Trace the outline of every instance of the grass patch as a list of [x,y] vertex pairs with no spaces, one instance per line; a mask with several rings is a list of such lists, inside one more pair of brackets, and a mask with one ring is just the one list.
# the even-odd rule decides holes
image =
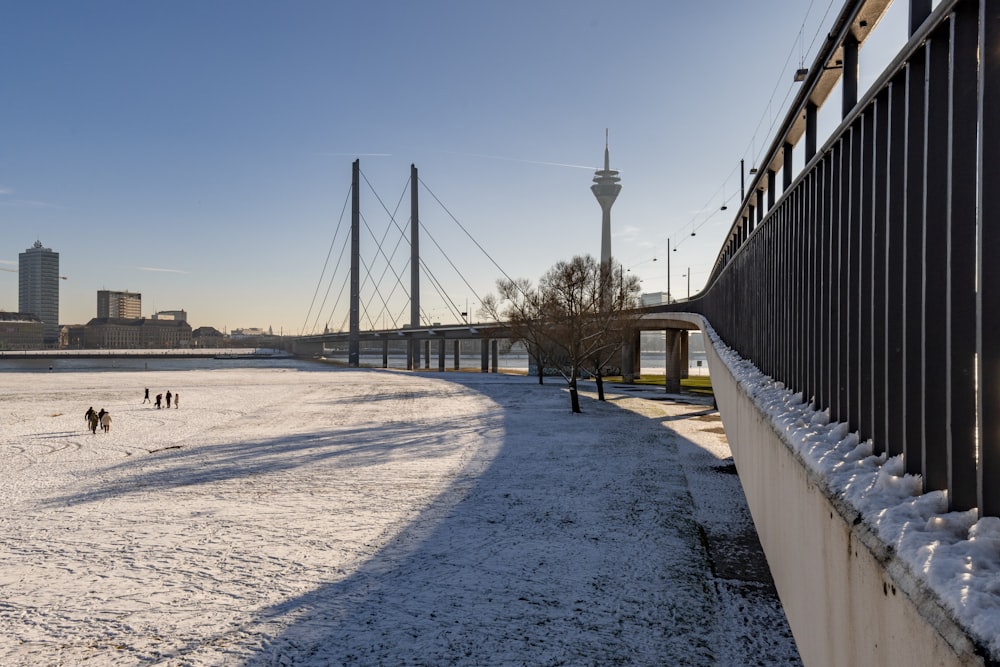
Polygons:
[[[681,380],[681,388],[682,392],[701,396],[714,397],[714,391],[711,384],[711,380],[710,376],[691,376]],[[633,382],[637,385],[660,386],[665,386],[665,374],[644,374]],[[619,383],[624,382],[622,376],[611,376],[604,378],[606,382],[610,382]]]

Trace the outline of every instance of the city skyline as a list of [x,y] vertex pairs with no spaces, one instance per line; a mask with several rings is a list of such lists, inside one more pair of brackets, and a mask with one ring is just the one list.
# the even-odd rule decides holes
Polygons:
[[[62,253],[60,324],[81,323],[92,317],[94,293],[102,289],[142,292],[145,312],[185,308],[197,324],[219,328],[260,327],[288,333],[343,324],[333,313],[342,281],[323,279],[325,260],[337,261],[353,160],[360,159],[369,282],[386,272],[385,292],[404,293],[380,259],[371,238],[379,238],[407,222],[406,186],[411,162],[420,169],[422,249],[434,277],[423,277],[421,297],[429,321],[456,321],[436,287],[474,320],[478,301],[505,275],[536,280],[557,261],[601,251],[601,216],[589,191],[608,127],[615,166],[628,186],[617,200],[612,230],[615,260],[642,278],[644,292],[667,291],[666,243],[673,240],[671,279],[678,285],[689,266],[695,292],[706,278],[731,220],[718,210],[738,198],[740,159],[754,165],[794,88],[793,71],[810,60],[833,16],[791,0],[728,6],[636,2],[608,14],[599,2],[507,3],[302,3],[279,5],[253,1],[147,5],[116,1],[8,5],[0,32],[0,54],[11,64],[0,120],[9,138],[0,154],[0,215],[13,233],[0,256],[0,310],[17,309],[16,254],[37,239]],[[881,72],[874,38],[862,53],[862,86]],[[373,323],[391,324],[397,306],[384,313],[377,297],[369,294]]]

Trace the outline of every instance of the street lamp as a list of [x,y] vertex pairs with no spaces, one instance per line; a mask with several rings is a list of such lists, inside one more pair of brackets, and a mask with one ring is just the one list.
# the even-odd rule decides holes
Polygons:
[[670,275],[670,261],[671,257],[670,240],[668,237],[667,242],[667,304],[671,303]]

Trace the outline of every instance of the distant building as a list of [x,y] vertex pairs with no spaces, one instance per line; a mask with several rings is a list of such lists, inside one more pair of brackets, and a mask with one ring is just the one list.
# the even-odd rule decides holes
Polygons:
[[651,293],[644,293],[640,295],[640,305],[644,307],[651,306],[660,305],[669,303],[668,298],[668,294],[665,292],[653,292]]
[[55,347],[59,345],[59,254],[43,246],[37,239],[32,247],[19,254],[19,312],[27,314],[32,314],[43,322],[43,345]]
[[223,333],[212,327],[208,326],[202,326],[192,331],[192,347],[197,348],[220,348],[226,346],[226,338]]
[[280,347],[281,337],[273,335],[273,331],[270,327],[266,330],[258,327],[237,328],[231,331],[227,342],[231,345],[243,347]]
[[169,349],[191,347],[191,327],[183,320],[126,319],[118,318],[94,318],[85,325],[83,347],[91,349]]
[[258,337],[270,335],[262,329],[257,327],[250,327],[248,328],[243,328],[233,329],[230,334],[230,337],[235,339],[240,338]]
[[97,294],[97,318],[129,319],[141,319],[141,293],[134,293],[126,291],[99,290]]
[[188,321],[186,310],[167,310],[165,311],[159,311],[153,314],[152,319],[157,320],[165,320]]
[[61,330],[61,348],[82,349],[85,345],[85,339],[86,325],[80,324],[74,324],[70,325],[64,325]]
[[36,350],[44,347],[44,323],[37,317],[28,313],[13,313],[0,311],[0,351],[11,350]]

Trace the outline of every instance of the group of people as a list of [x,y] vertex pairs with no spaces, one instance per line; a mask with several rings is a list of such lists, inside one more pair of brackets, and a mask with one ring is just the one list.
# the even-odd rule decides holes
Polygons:
[[[168,389],[165,396],[166,400],[166,408],[170,409],[172,401],[175,409],[179,408],[179,393],[172,393]],[[155,396],[155,402],[154,404],[157,409],[161,409],[163,406],[163,402],[164,394],[160,393]],[[143,403],[150,402],[150,392],[149,387],[145,388],[145,393]]]
[[[106,433],[110,431],[111,419],[110,413],[103,408],[96,412],[91,406],[85,414],[85,420],[89,429],[95,434],[99,426]],[[165,396],[167,409],[172,405],[175,409],[179,408],[179,393],[173,393],[167,389]],[[160,393],[155,396],[155,407],[160,410],[163,406],[164,394]],[[148,387],[145,390],[144,400],[143,403],[150,403],[150,391]]]
[[109,432],[111,423],[110,413],[102,408],[100,411],[95,411],[91,406],[85,414],[85,420],[94,435],[99,425],[105,433]]

